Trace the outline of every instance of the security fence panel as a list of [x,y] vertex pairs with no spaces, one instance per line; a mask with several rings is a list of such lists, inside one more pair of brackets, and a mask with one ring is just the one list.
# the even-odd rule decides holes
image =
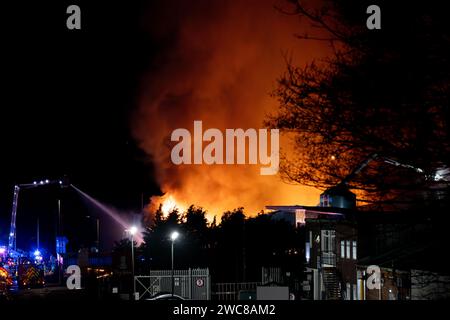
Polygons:
[[243,282],[239,283],[218,283],[214,284],[213,288],[212,297],[213,300],[225,301],[248,300],[252,300],[252,298],[256,297],[256,287],[263,284],[260,282]]
[[135,276],[136,289],[139,294],[139,299],[145,299],[153,297],[159,294],[168,293],[172,293],[172,280],[173,282],[174,294],[190,300],[210,300],[211,296],[210,281],[209,269],[189,269],[187,270],[174,270],[173,275],[171,270],[151,270],[149,276]]

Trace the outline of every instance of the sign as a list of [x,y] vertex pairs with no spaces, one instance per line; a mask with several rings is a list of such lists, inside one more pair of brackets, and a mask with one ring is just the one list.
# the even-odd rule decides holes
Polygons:
[[204,283],[203,279],[200,279],[200,278],[196,280],[196,283],[197,287],[203,287]]

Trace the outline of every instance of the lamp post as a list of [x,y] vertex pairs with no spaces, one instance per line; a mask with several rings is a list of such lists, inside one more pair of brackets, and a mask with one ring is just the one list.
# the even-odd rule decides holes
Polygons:
[[171,289],[172,297],[174,294],[174,244],[175,240],[179,237],[179,233],[176,231],[175,231],[170,235],[171,241]]
[[132,273],[133,291],[133,296],[135,300],[136,287],[135,280],[135,276],[134,257],[134,236],[137,232],[138,230],[136,226],[132,226],[128,231],[130,233],[131,237],[131,257]]

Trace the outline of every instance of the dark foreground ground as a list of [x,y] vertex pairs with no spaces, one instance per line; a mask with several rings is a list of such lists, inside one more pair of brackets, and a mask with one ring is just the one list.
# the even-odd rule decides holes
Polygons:
[[20,302],[46,300],[59,300],[64,301],[89,299],[89,296],[85,290],[69,290],[65,287],[58,287],[56,286],[54,287],[35,288],[29,289],[24,289],[17,292],[12,293],[7,296],[2,298],[2,301],[12,302],[16,301]]

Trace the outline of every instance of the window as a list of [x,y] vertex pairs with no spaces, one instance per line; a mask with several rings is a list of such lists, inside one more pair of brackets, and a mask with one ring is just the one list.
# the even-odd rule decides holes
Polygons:
[[329,195],[323,194],[321,197],[322,202],[321,205],[323,207],[327,207],[331,206],[329,199],[330,201]]
[[321,241],[321,250],[324,252],[335,252],[335,230],[322,230],[321,233],[322,238]]
[[305,258],[307,263],[311,262],[310,261],[310,244],[311,243],[307,242],[305,244]]
[[352,284],[353,291],[352,294],[352,300],[358,300],[357,295],[357,288],[356,284]]
[[351,287],[350,283],[346,283],[346,295],[345,300],[351,300]]
[[351,258],[351,254],[350,241],[347,240],[346,243],[346,258],[349,259]]
[[365,300],[364,293],[365,295],[365,281],[362,279],[357,279],[357,300]]
[[357,258],[357,241],[344,240],[340,240],[340,256],[341,258],[352,259],[356,260]]

